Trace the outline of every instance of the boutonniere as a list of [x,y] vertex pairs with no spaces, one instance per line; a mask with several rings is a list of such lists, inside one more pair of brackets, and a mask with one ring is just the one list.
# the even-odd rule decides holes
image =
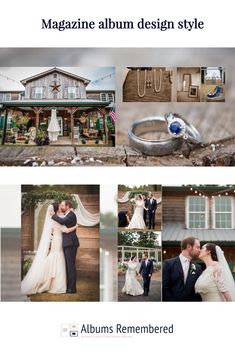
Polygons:
[[190,270],[190,274],[196,274],[196,265],[193,263],[191,263]]

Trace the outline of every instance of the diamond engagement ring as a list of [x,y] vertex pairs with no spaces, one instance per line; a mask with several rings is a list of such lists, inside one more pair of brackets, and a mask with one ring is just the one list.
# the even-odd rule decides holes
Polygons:
[[[178,114],[169,113],[164,116],[160,116],[143,118],[134,122],[128,131],[130,146],[140,151],[144,154],[154,156],[160,156],[172,154],[172,153],[180,148],[185,140],[191,144],[197,144],[201,143],[201,137],[199,133],[193,125],[187,123],[184,119],[180,118]],[[158,140],[154,139],[149,139],[145,138],[145,134],[153,132],[162,132],[169,133],[170,137],[165,139]]]

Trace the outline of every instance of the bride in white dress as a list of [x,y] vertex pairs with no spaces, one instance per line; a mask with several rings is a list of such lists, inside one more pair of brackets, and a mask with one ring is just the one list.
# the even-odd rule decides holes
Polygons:
[[220,247],[212,243],[208,243],[203,246],[200,251],[199,258],[205,262],[206,268],[202,273],[198,279],[195,284],[195,292],[200,294],[202,301],[235,301],[235,283],[227,262],[224,256],[223,252]]
[[139,273],[139,265],[136,256],[132,256],[128,263],[128,268],[126,272],[125,284],[123,288],[122,287],[122,292],[129,295],[136,296],[141,295],[145,292],[144,291],[141,285],[137,279],[138,278],[136,278]]
[[32,264],[21,284],[21,290],[22,294],[28,295],[45,292],[60,294],[58,293],[66,293],[66,268],[64,255],[62,245],[62,233],[68,233],[73,231],[78,227],[76,226],[69,228],[61,225],[51,219],[50,212],[52,210],[62,216],[60,212],[58,204],[53,204],[48,207],[41,238],[37,252]]
[[144,209],[147,210],[145,207],[145,203],[143,198],[142,195],[139,194],[135,199],[135,210],[132,218],[128,226],[127,225],[127,229],[145,229],[146,227],[143,216],[144,210]]

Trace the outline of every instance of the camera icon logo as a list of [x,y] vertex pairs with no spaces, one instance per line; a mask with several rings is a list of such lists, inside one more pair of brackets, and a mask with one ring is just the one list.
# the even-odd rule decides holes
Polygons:
[[75,323],[71,323],[69,324],[61,324],[61,336],[64,337],[78,337],[79,335],[78,326],[79,325]]
[[78,337],[78,331],[70,331],[70,336],[73,337]]

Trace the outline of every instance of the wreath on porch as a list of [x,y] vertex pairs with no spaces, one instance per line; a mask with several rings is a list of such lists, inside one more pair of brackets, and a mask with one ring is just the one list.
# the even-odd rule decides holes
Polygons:
[[76,209],[78,205],[74,197],[74,196],[69,193],[57,191],[51,190],[53,191],[47,191],[33,190],[35,191],[30,191],[22,194],[22,212],[23,212],[31,207],[37,207],[38,204],[41,203],[48,201],[56,202],[60,203],[63,200],[70,200],[72,203],[73,208]]

